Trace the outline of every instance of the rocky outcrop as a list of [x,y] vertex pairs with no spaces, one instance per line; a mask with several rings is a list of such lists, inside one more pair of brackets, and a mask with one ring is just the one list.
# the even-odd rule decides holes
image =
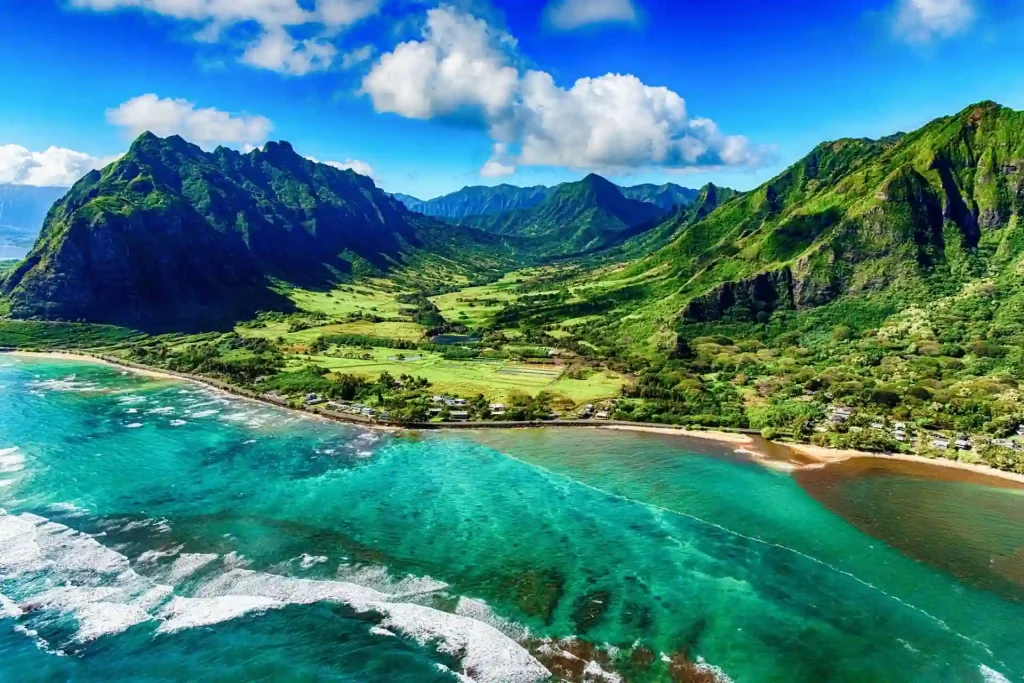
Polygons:
[[692,299],[687,306],[683,314],[684,320],[692,322],[707,322],[725,319],[748,322],[766,322],[774,311],[795,308],[793,295],[794,289],[793,275],[789,267],[775,271],[762,273],[747,279],[722,284],[706,294]]

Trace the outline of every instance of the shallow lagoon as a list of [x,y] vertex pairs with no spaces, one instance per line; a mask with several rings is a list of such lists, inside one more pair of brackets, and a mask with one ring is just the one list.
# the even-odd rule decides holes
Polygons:
[[308,680],[409,681],[454,680],[456,671],[480,681],[543,681],[545,668],[571,678],[636,680],[837,681],[996,681],[1024,676],[1018,564],[1024,506],[1021,490],[983,480],[951,481],[883,463],[869,471],[835,468],[793,476],[761,467],[724,444],[665,436],[592,430],[534,430],[390,435],[324,422],[228,397],[194,385],[140,378],[103,366],[0,356],[0,579],[0,680]]

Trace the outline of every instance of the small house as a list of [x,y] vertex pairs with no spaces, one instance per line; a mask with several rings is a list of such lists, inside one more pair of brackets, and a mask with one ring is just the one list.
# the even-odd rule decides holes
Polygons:
[[608,412],[603,410],[596,413],[595,418],[601,420],[608,420],[610,416]]
[[431,400],[435,404],[441,404],[445,403],[445,397],[440,395],[434,395]]
[[956,440],[955,445],[957,450],[970,450],[974,447],[972,443],[966,436],[961,436]]
[[834,409],[831,415],[831,419],[834,423],[841,424],[850,420],[854,412],[852,408],[844,407],[841,407]]
[[491,414],[497,416],[506,415],[506,406],[501,403],[493,403],[489,405],[489,409]]
[[452,407],[463,407],[467,405],[467,400],[460,398],[455,398],[448,401],[448,405]]
[[465,411],[451,411],[450,414],[450,419],[453,421],[468,421],[469,417],[469,413]]
[[1024,437],[1024,424],[1023,424],[1018,427],[1017,431],[1017,435],[1023,437]]
[[951,444],[950,440],[942,437],[936,437],[932,443],[935,448],[944,450],[949,448]]
[[430,408],[428,411],[428,415],[429,415],[433,417],[439,416],[443,411],[443,410],[444,409],[435,407],[436,408]]
[[991,443],[993,446],[1011,449],[1015,447],[1015,443],[1009,439],[993,439]]

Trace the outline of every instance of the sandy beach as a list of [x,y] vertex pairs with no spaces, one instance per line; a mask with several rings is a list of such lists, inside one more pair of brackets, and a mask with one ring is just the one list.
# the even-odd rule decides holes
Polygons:
[[[774,442],[747,434],[711,430],[703,431],[662,425],[618,424],[590,424],[577,427],[689,437],[737,445],[739,453],[744,453],[765,466],[782,471],[791,472],[822,467],[856,458],[867,458],[902,461],[954,469],[995,477],[1024,484],[1024,475],[1000,470],[981,464],[904,454],[885,454],[843,449],[834,449],[808,444]],[[96,356],[80,353],[53,351],[44,352],[10,351],[9,355],[30,358],[43,358],[103,364],[154,379],[193,382],[227,393],[278,407],[282,406],[255,397],[228,391],[217,383],[200,377],[170,373],[112,361]],[[309,410],[300,412],[310,417],[362,426],[385,431],[401,431],[400,427],[351,421]],[[552,423],[536,423],[535,427],[560,426]]]
[[905,454],[887,454],[864,452],[852,450],[833,449],[807,444],[784,444],[790,449],[817,461],[817,463],[805,465],[794,469],[818,467],[841,462],[855,458],[870,458],[886,460],[895,460],[962,470],[1009,480],[1024,484],[1024,475],[996,469],[983,464],[971,463],[942,458],[928,458],[921,456]]
[[154,379],[179,380],[184,378],[172,374],[139,367],[113,363],[95,356],[84,354],[54,351],[44,352],[22,351],[5,352],[10,356],[33,358],[45,358],[80,362],[99,363],[131,372]]
[[754,439],[750,436],[744,434],[718,431],[700,431],[666,426],[620,425],[611,424],[607,425],[596,425],[601,429],[638,432],[697,438],[750,446],[754,446]]

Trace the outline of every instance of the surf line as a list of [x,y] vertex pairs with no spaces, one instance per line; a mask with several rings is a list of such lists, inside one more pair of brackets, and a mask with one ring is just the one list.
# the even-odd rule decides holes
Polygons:
[[[970,644],[981,647],[992,660],[1006,670],[1013,668],[996,658],[990,647],[984,642],[970,637],[952,629],[941,619],[922,609],[884,590],[846,570],[842,569],[801,551],[784,545],[741,533],[695,515],[624,496],[580,481],[542,466],[534,464],[500,451],[495,451],[503,456],[530,468],[538,470],[552,478],[557,478],[593,491],[606,497],[637,505],[656,512],[661,512],[686,518],[716,529],[740,539],[789,552],[851,579],[860,584],[922,615],[936,624],[943,630],[948,632]],[[672,538],[678,543],[678,539]]]

